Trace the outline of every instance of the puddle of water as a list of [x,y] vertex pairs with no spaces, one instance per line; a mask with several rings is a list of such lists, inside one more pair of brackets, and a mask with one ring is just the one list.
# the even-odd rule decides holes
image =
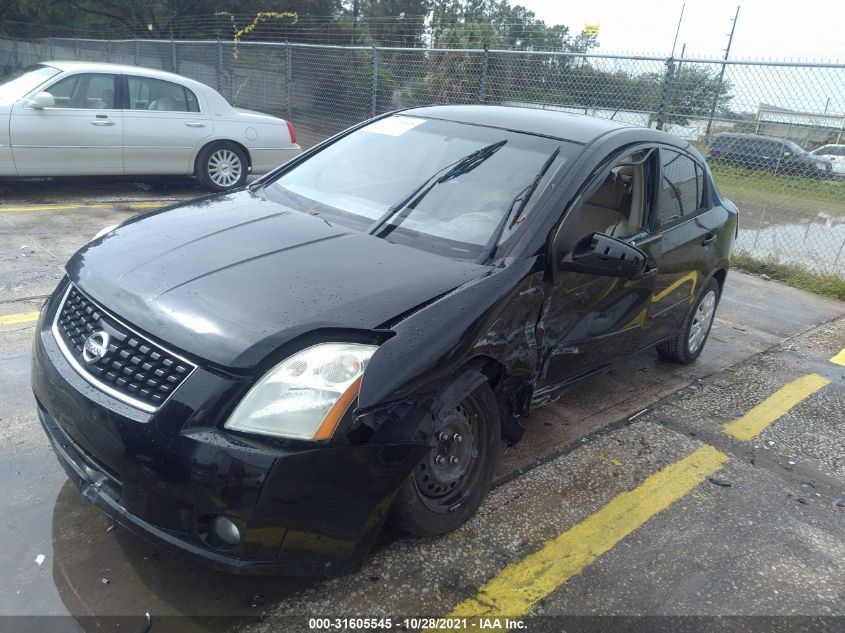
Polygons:
[[819,217],[800,223],[792,223],[762,224],[753,217],[751,218],[741,218],[739,235],[735,246],[735,250],[765,261],[770,259],[785,264],[795,264],[814,272],[833,273],[845,278],[845,220]]

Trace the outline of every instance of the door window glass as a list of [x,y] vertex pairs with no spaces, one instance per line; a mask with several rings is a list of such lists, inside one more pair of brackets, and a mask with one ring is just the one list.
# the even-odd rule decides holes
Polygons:
[[661,150],[661,175],[657,209],[658,228],[693,212],[700,208],[701,192],[696,163],[685,155],[669,150]]
[[199,105],[195,94],[181,85],[162,80],[143,77],[128,77],[129,95],[129,108],[133,110],[167,111],[174,112],[199,112]]
[[636,235],[646,222],[646,202],[648,195],[646,190],[648,163],[647,158],[649,152],[643,151],[623,158],[618,165],[612,168],[602,183],[581,207],[578,231],[579,240],[596,232],[618,238],[624,238]]
[[115,109],[115,96],[116,78],[112,75],[90,74],[81,74],[72,76],[59,81],[47,90],[54,97],[55,107],[64,108],[103,109]]

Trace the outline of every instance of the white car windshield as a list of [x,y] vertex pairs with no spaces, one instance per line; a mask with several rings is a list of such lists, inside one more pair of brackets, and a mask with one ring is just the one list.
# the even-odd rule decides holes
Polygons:
[[461,259],[482,258],[519,229],[554,173],[581,152],[580,144],[501,129],[409,115],[394,115],[373,123],[337,141],[267,185],[264,192],[271,199],[353,229],[365,231],[394,242]]
[[0,77],[0,99],[8,100],[20,98],[39,86],[55,75],[59,74],[59,70],[49,66],[38,64]]

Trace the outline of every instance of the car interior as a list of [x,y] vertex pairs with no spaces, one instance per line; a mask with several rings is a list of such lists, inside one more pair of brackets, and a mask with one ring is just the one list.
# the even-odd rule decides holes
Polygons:
[[53,95],[56,107],[91,109],[109,109],[114,108],[115,93],[113,77],[104,75],[79,75],[61,81],[51,87],[48,91]]
[[598,232],[614,237],[620,237],[634,234],[644,223],[644,163],[630,164],[632,157],[628,157],[610,171],[604,181],[581,208],[581,212],[578,235],[582,237]]

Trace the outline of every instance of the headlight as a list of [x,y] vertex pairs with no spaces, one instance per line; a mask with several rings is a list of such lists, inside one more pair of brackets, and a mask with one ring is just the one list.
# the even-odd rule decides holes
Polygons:
[[329,439],[344,413],[358,394],[361,377],[368,362],[376,350],[376,346],[348,343],[325,343],[310,347],[288,358],[269,371],[246,395],[224,425],[228,429],[280,437],[313,440]]
[[95,234],[91,241],[94,241],[101,237],[110,232],[119,226],[118,224],[114,224],[104,228]]

